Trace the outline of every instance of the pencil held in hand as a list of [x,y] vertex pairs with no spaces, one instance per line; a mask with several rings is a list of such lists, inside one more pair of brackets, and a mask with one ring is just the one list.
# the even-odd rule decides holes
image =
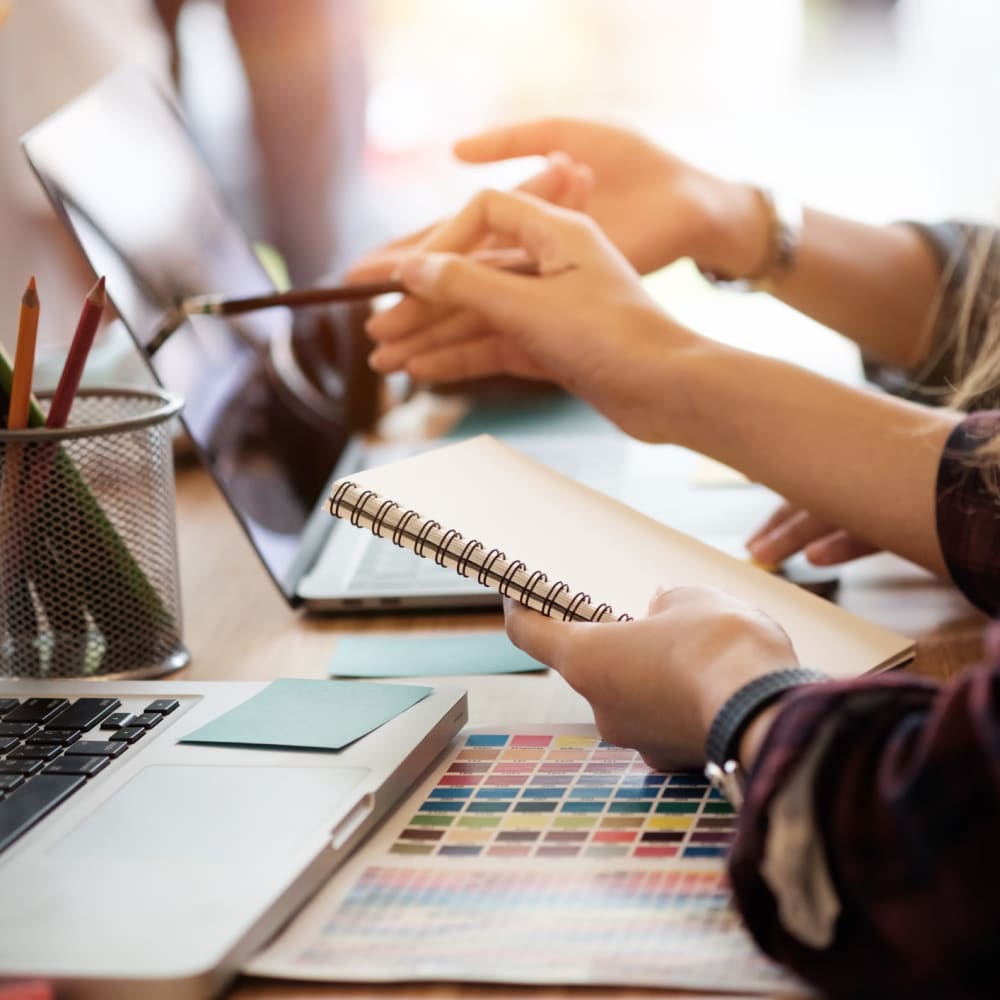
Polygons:
[[[229,298],[218,294],[202,295],[185,298],[180,304],[180,311],[186,315],[199,314],[229,316],[278,306],[297,307],[369,299],[385,294],[406,292],[406,288],[401,281],[392,279],[378,281],[290,290],[243,298]],[[519,250],[498,250],[479,251],[469,255],[481,263],[517,273],[539,275],[539,265]]]
[[71,408],[80,383],[87,358],[94,341],[106,301],[105,280],[102,276],[88,294],[56,389],[52,399],[45,426],[52,428],[61,428],[66,426]]
[[26,428],[28,424],[31,396],[31,391],[40,307],[35,280],[32,275],[21,300],[16,348],[7,424],[8,430],[18,430]]

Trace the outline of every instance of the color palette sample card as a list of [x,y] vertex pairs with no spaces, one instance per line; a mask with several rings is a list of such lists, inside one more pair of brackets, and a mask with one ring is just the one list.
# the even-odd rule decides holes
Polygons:
[[589,734],[469,734],[464,746],[411,817],[390,850],[393,855],[451,857],[609,859],[642,858],[718,859],[724,857],[737,822],[732,808],[702,775],[652,773],[634,751],[618,749]]
[[608,745],[589,726],[523,727],[513,731],[467,731],[446,760],[273,944],[247,966],[252,973],[303,979],[380,981],[443,980],[551,984],[622,985],[803,993],[802,985],[758,952],[733,908],[725,871],[725,855],[737,822],[731,806],[698,774],[653,773],[635,752]]

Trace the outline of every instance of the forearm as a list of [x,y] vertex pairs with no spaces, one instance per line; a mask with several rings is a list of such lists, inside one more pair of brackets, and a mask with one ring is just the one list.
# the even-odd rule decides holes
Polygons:
[[950,411],[926,408],[881,394],[840,384],[781,361],[698,340],[658,362],[662,381],[658,407],[650,407],[655,425],[645,437],[678,443],[730,465],[820,517],[879,547],[895,552],[940,574],[945,568],[937,540],[935,487],[938,466],[944,443],[961,416]]
[[[888,364],[910,369],[917,367],[930,351],[941,276],[935,254],[916,230],[906,225],[870,226],[811,209],[806,209],[793,266],[772,274],[771,293],[799,311],[856,342],[867,355]],[[752,195],[752,188],[715,180],[711,196],[701,198],[704,232],[692,250],[699,266],[738,277],[766,271],[769,216],[761,199]]]
[[787,304],[856,342],[866,353],[883,362],[914,370],[926,358],[932,345],[934,317],[941,277],[934,256],[923,237],[906,225],[879,227],[861,224],[813,210],[806,210],[801,241],[793,267],[774,279],[773,294]]

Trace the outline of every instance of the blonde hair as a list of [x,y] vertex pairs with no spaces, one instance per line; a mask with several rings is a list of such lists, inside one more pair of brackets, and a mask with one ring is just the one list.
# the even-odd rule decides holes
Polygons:
[[[945,366],[947,370],[943,385],[935,392],[946,405],[959,410],[1000,409],[1000,234],[990,227],[970,227],[965,229],[964,253],[954,255],[944,270],[931,321],[942,330],[937,347],[922,371],[923,375]],[[996,435],[974,450],[963,454],[961,459],[971,467],[978,469],[987,488],[1000,505],[1000,435]]]

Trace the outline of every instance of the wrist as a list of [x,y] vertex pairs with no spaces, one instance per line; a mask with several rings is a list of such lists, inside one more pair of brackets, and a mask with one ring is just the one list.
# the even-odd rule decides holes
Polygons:
[[707,176],[702,180],[701,211],[703,225],[694,242],[692,258],[702,272],[728,275],[733,278],[747,278],[761,274],[766,269],[770,255],[772,218],[770,208],[760,189],[750,184],[732,182]]
[[763,742],[774,720],[781,708],[783,694],[778,700],[761,710],[747,726],[740,741],[737,753],[737,758],[744,769],[748,772],[752,770]]
[[[715,344],[680,324],[650,299],[648,306],[621,311],[618,316],[623,328],[627,328],[634,334],[629,348],[631,361],[622,371],[624,379],[605,382],[582,394],[630,436],[649,443],[683,443],[678,436],[691,423],[696,401],[688,384],[687,373],[699,370],[705,362],[698,359],[704,352],[711,351]],[[566,385],[572,391],[582,391],[573,385]]]
[[[759,674],[735,689],[717,711],[709,727],[706,742],[706,774],[714,781],[721,781],[724,793],[728,795],[727,784],[740,800],[742,792],[741,775],[750,769],[778,709],[778,703],[790,691],[796,688],[829,680],[828,676],[820,672],[795,666]],[[732,779],[732,784],[725,780],[726,776]]]

